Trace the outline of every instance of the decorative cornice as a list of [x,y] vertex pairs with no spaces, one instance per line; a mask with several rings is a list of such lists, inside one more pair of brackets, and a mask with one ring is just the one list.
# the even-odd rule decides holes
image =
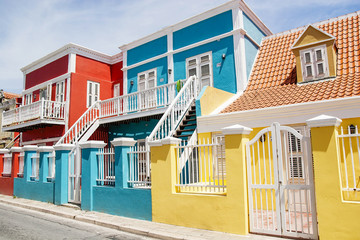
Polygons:
[[58,144],[60,145],[55,145],[54,147],[55,151],[70,151],[74,149],[75,147],[75,145],[73,144]]
[[122,137],[120,138],[115,138],[112,142],[111,140],[111,144],[115,147],[120,146],[134,146],[136,142],[133,138],[130,138]]
[[227,127],[223,128],[222,129],[222,133],[225,135],[229,135],[242,134],[247,135],[249,134],[254,130],[252,129],[238,124]]
[[334,117],[326,115],[319,115],[319,116],[306,120],[307,125],[312,128],[315,127],[323,127],[334,126],[338,127],[342,121],[342,120],[336,117]]
[[52,62],[62,57],[71,53],[77,54],[83,56],[102,62],[109,64],[113,64],[122,61],[122,53],[119,53],[113,56],[108,55],[88,48],[72,43],[70,43],[51,53],[41,58],[22,68],[21,67],[21,71],[25,74],[27,74]]
[[39,146],[37,151],[40,152],[53,152],[54,151],[54,147],[50,146]]
[[9,150],[12,152],[23,152],[24,151],[22,147],[13,147]]
[[96,148],[104,148],[107,144],[103,141],[86,141],[88,142],[79,143],[79,145],[81,149]]
[[27,145],[23,147],[23,150],[26,151],[37,151],[38,147],[35,145]]
[[6,154],[10,152],[8,149],[0,149],[0,154]]
[[156,140],[154,141],[149,141],[148,144],[150,147],[155,147],[162,146],[163,145],[161,141],[162,140]]

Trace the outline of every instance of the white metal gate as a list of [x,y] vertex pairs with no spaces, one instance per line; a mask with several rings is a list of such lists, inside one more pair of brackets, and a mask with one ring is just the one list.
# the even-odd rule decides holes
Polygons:
[[69,161],[68,168],[69,170],[68,175],[69,179],[68,184],[68,202],[79,204],[81,203],[81,152],[79,146],[77,145],[69,154]]
[[273,123],[271,126],[262,130],[250,141],[246,145],[248,180],[249,206],[250,218],[250,232],[310,239],[318,239],[313,176],[313,170],[310,137],[306,135],[305,127],[298,130],[286,126],[282,126],[278,123]]

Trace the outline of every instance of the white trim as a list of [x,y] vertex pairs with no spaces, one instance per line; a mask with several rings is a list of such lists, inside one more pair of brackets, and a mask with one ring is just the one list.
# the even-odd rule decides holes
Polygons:
[[156,140],[154,141],[149,141],[148,144],[150,147],[155,147],[162,146],[163,145],[161,141],[162,140]]
[[[95,81],[87,80],[87,87],[86,102],[86,106],[87,108],[91,107],[94,103],[100,100],[100,83]],[[91,99],[90,103],[89,101],[89,95]],[[91,84],[91,88],[89,88],[89,84]],[[96,85],[97,87],[97,91],[95,91],[96,89]]]
[[109,64],[114,64],[123,60],[121,53],[112,56],[90,49],[76,44],[70,43],[51,53],[41,58],[22,68],[21,67],[21,71],[25,74],[27,74],[48,64],[58,59],[71,53],[80,55],[91,59]]
[[121,95],[120,90],[120,83],[116,83],[118,84],[114,84],[113,87],[113,98],[118,97]]
[[123,51],[123,68],[121,69],[123,72],[123,95],[126,95],[127,93],[127,83],[128,79],[127,74],[127,51],[125,51],[127,50]]
[[225,102],[213,111],[210,115],[216,115],[218,114],[228,106],[231,104],[238,98],[243,94],[242,90],[241,92],[238,92],[235,94]]
[[[193,76],[190,76],[189,73],[189,69],[188,65],[189,61],[194,60],[196,61],[195,67],[197,78],[198,76],[198,85],[201,87],[198,89],[202,89],[204,86],[202,85],[202,81],[203,77],[201,73],[201,67],[204,66],[209,65],[209,75],[204,77],[205,79],[209,78],[209,86],[213,87],[214,83],[213,72],[213,65],[212,52],[210,51],[208,52],[207,52],[186,58],[185,61],[186,67],[185,65],[186,73],[186,78],[188,79]],[[205,56],[209,56],[209,61],[204,64],[205,63],[201,63],[201,58]],[[194,67],[190,68],[193,69]]]
[[250,134],[253,130],[253,129],[237,124],[235,125],[230,126],[220,129],[222,130],[222,134],[225,135],[243,134],[246,135]]
[[59,137],[54,137],[56,138],[51,138],[36,140],[29,141],[23,142],[22,143],[23,146],[26,145],[38,144],[50,142],[56,142],[61,138]]
[[[308,45],[312,45],[318,43],[325,42],[331,40],[335,40],[335,37],[332,35],[310,24],[306,28],[295,41],[291,47],[289,48],[292,49],[296,49],[308,46]],[[316,30],[324,34],[330,38],[328,39],[327,39],[308,44],[295,47],[294,47],[305,33],[310,27],[311,27]]]
[[306,124],[311,128],[316,127],[323,127],[334,126],[338,127],[342,121],[342,120],[336,117],[334,117],[326,115],[319,115],[319,116],[306,120]]
[[245,32],[245,30],[243,29],[237,29],[226,33],[207,39],[203,40],[187,46],[171,51],[169,51],[160,55],[153,57],[137,63],[133,64],[129,66],[123,66],[122,71],[129,70],[129,69],[134,68],[147,63],[152,62],[161,58],[169,56],[171,54],[176,54],[196,47],[222,39],[233,35],[237,33],[238,32]]
[[24,95],[35,91],[45,87],[49,84],[54,84],[60,81],[66,80],[65,79],[70,77],[71,73],[67,73],[65,74],[64,74],[55,78],[48,80],[40,84],[34,86],[28,89],[22,91],[22,95]]
[[54,150],[55,149],[51,146],[39,146],[37,151],[40,152],[53,152]]
[[76,54],[72,53],[69,54],[68,65],[68,73],[75,73],[76,71]]
[[252,11],[242,0],[232,0],[217,7],[212,9],[184,20],[178,23],[164,28],[156,32],[134,41],[119,47],[122,50],[126,50],[131,49],[166,35],[169,31],[174,32],[194,24],[217,15],[230,10],[237,7],[244,11],[247,16],[267,35],[273,34],[266,26]]
[[172,137],[167,137],[161,140],[162,145],[169,145],[176,144],[176,145],[180,144],[182,140],[178,138]]
[[75,147],[75,145],[73,144],[60,144],[58,145],[54,145],[55,152],[56,151],[70,151],[74,149]]
[[25,145],[23,148],[24,152],[27,151],[37,151],[38,147],[39,146],[33,145]]
[[66,111],[65,116],[65,131],[66,133],[69,127],[69,117],[70,105],[71,95],[70,97],[71,89],[71,77],[70,77],[66,79],[66,88],[67,86],[66,95],[66,102],[65,107]]
[[81,149],[96,148],[104,148],[106,145],[107,144],[103,141],[86,141],[88,142],[79,143],[79,145]]
[[214,115],[202,116],[197,118],[198,133],[221,131],[222,128],[236,124],[240,124],[252,128],[270,126],[274,121],[278,122],[282,125],[301,124],[305,123],[309,119],[317,116],[320,114],[324,114],[337,117],[343,119],[360,117],[360,96],[352,97],[345,98],[303,103],[281,106],[236,112]]
[[16,152],[23,152],[23,151],[22,147],[12,147],[10,150],[10,152],[13,152],[11,153]]
[[11,131],[22,128],[34,125],[43,124],[61,125],[65,125],[65,121],[64,120],[46,119],[38,119],[34,120],[30,120],[27,122],[15,125],[12,125],[8,127],[2,127],[2,130],[5,131]]
[[137,141],[133,140],[135,139],[133,138],[119,137],[121,138],[115,138],[112,142],[111,140],[111,144],[115,147],[122,146],[133,146],[135,145]]
[[[144,91],[153,88],[157,86],[157,68],[153,68],[139,73],[137,75],[137,91]],[[154,77],[153,77],[154,82],[154,86],[150,87],[148,86],[149,78],[149,74],[150,72],[154,72]],[[145,85],[144,87],[145,88],[140,90],[140,85],[139,87],[140,81],[140,75],[144,75],[145,76],[144,81],[143,81]],[[150,79],[151,81],[152,79],[152,78]]]
[[[170,54],[167,56],[168,72],[167,70],[168,78],[168,83],[173,83],[174,81],[174,68],[173,51],[173,33],[171,32],[167,34],[167,49]],[[170,69],[171,73],[169,74],[168,70],[169,71]]]
[[6,154],[10,152],[10,150],[6,149],[0,149],[0,154]]
[[[302,74],[303,82],[311,81],[325,78],[329,76],[329,69],[327,51],[326,45],[319,45],[321,46],[317,46],[300,50],[299,54],[300,56],[301,70]],[[321,50],[322,58],[322,60],[318,61],[317,62],[316,56],[316,52],[317,50]],[[318,70],[317,65],[319,64],[323,64],[323,74],[318,74]],[[310,62],[308,63],[305,62],[305,56],[306,52],[310,54]],[[312,72],[312,76],[308,77],[307,76],[307,67],[310,66]]]

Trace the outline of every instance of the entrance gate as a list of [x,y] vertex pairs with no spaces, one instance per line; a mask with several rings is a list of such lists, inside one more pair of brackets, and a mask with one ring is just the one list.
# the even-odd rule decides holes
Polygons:
[[81,151],[77,143],[77,146],[70,152],[69,157],[69,161],[68,168],[69,170],[68,175],[69,179],[68,184],[68,202],[79,204],[81,203]]
[[311,150],[310,137],[305,136],[305,128],[298,130],[286,126],[282,126],[278,123],[273,123],[271,126],[262,130],[250,141],[246,145],[248,180],[249,206],[250,218],[250,231],[256,233],[312,239],[318,239],[313,176],[313,170]]

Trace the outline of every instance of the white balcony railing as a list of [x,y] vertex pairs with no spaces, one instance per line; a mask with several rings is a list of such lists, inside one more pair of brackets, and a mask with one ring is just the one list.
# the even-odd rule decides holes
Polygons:
[[175,96],[175,87],[176,83],[169,84],[163,85],[142,91],[137,92],[113,98],[105,100],[100,102],[100,118],[109,117],[125,114],[157,108],[167,106],[171,103]]
[[99,149],[99,151],[97,154],[97,161],[98,171],[97,180],[96,178],[97,185],[110,186],[115,186],[115,157],[114,149],[112,148],[106,148],[102,149]]
[[60,102],[56,102],[42,99],[40,101],[27,105],[7,111],[3,112],[3,116],[2,127],[8,127],[14,125],[16,125],[33,120],[41,119],[56,120],[64,120],[65,116],[65,103]]
[[151,180],[150,157],[150,152],[149,145],[145,142],[142,144],[138,143],[131,147],[128,153],[129,160],[128,171],[128,183],[131,187],[136,188],[151,188]]

